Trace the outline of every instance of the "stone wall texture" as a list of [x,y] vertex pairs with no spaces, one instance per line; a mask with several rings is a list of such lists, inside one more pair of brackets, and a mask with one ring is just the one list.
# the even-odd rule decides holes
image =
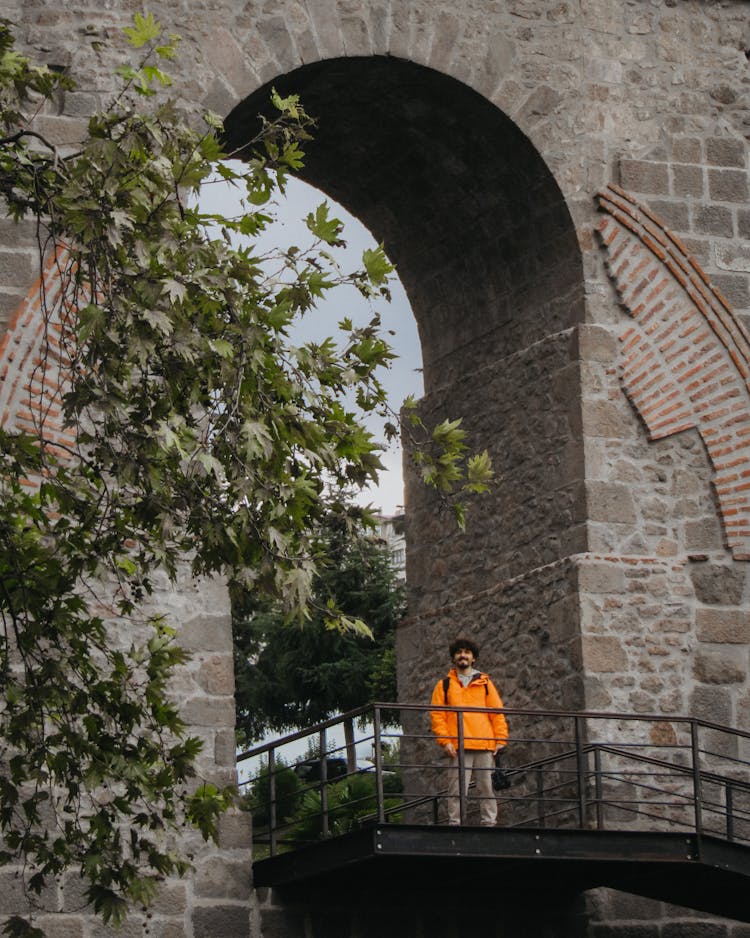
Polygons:
[[[693,715],[750,727],[750,567],[745,516],[750,419],[746,346],[750,324],[750,229],[748,141],[750,130],[750,5],[744,0],[253,0],[154,0],[149,9],[184,41],[173,92],[190,108],[211,108],[226,118],[227,142],[240,153],[271,86],[298,91],[321,125],[305,169],[306,178],[356,213],[386,245],[409,296],[422,339],[426,394],[421,406],[425,417],[462,416],[472,445],[491,451],[498,482],[459,535],[435,498],[407,471],[409,613],[399,645],[401,699],[421,703],[447,664],[447,643],[457,631],[473,632],[508,704]],[[436,918],[427,896],[404,905],[364,893],[358,909],[343,898],[252,893],[245,818],[229,818],[220,850],[197,845],[195,876],[167,886],[157,907],[131,926],[127,934],[270,938],[362,937],[388,930],[403,937],[464,935],[457,907]],[[80,84],[37,118],[37,129],[61,145],[75,144],[88,114],[106,103],[134,4],[127,1],[0,0],[0,14],[13,21],[21,47],[54,67],[74,70]],[[196,655],[177,687],[189,721],[209,742],[206,774],[226,779],[233,771],[230,634],[222,585],[186,583],[180,594],[162,594],[158,602],[183,623],[183,639]],[[481,909],[482,933],[613,936],[746,936],[748,928],[608,892],[588,896],[588,918],[578,907],[538,922]],[[17,404],[25,350],[33,346],[34,311],[21,306],[39,273],[32,230],[0,220],[0,419],[23,420]],[[51,935],[88,938],[105,933],[71,901],[60,896]],[[0,911],[10,913],[14,892],[1,889]]]

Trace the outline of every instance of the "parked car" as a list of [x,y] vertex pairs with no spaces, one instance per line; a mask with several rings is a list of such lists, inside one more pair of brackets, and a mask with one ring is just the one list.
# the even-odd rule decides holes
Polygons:
[[[293,767],[295,773],[301,781],[308,782],[315,782],[321,780],[321,758],[311,758],[296,763]],[[347,774],[347,764],[346,759],[339,757],[326,757],[326,774],[327,780],[331,781],[344,776]]]

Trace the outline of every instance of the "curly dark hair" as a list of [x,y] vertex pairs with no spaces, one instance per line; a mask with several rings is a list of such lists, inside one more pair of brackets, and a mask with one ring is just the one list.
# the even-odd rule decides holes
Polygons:
[[449,653],[451,660],[459,649],[465,649],[471,651],[475,658],[478,658],[479,654],[479,649],[476,643],[471,639],[464,637],[456,637],[451,643],[449,647]]

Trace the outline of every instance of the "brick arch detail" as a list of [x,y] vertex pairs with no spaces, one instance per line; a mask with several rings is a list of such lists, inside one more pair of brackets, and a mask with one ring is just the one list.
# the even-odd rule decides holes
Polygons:
[[692,428],[698,429],[715,473],[714,485],[727,544],[735,560],[750,560],[750,336],[728,303],[678,237],[646,206],[618,186],[610,185],[596,196],[599,209],[606,214],[596,229],[606,257],[607,268],[622,304],[634,321],[621,334],[621,378],[623,389],[644,422],[652,441]]
[[65,353],[65,335],[70,325],[71,310],[64,308],[65,287],[73,272],[69,264],[67,252],[61,248],[47,260],[38,279],[30,288],[14,314],[6,331],[0,340],[0,427],[30,434],[43,440],[48,449],[60,457],[68,455],[75,442],[74,434],[62,424],[62,396],[69,385],[68,360]]

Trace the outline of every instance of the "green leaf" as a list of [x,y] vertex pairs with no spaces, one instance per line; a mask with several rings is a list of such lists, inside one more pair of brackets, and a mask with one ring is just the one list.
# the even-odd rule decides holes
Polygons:
[[318,238],[330,245],[339,245],[343,243],[339,237],[344,226],[339,219],[329,217],[330,208],[327,202],[323,202],[317,207],[314,213],[309,213],[306,218],[306,224],[309,230]]
[[3,927],[3,934],[10,938],[45,938],[45,934],[43,930],[36,927],[26,920],[16,915],[12,915],[5,923]]
[[127,904],[126,900],[107,887],[94,883],[86,891],[87,899],[93,906],[95,911],[102,916],[105,925],[111,923],[116,927],[122,925],[127,917]]
[[134,27],[125,27],[123,31],[127,37],[129,42],[132,47],[137,49],[142,47],[149,42],[158,38],[161,34],[161,26],[149,11],[145,16],[137,12],[134,15]]
[[384,283],[387,279],[389,274],[394,270],[385,253],[383,245],[382,244],[372,249],[364,249],[362,257],[364,266],[369,279],[374,285],[378,286]]
[[278,94],[275,88],[272,88],[271,95],[271,100],[274,106],[281,112],[295,119],[300,118],[299,101],[299,96],[294,94],[283,98]]

